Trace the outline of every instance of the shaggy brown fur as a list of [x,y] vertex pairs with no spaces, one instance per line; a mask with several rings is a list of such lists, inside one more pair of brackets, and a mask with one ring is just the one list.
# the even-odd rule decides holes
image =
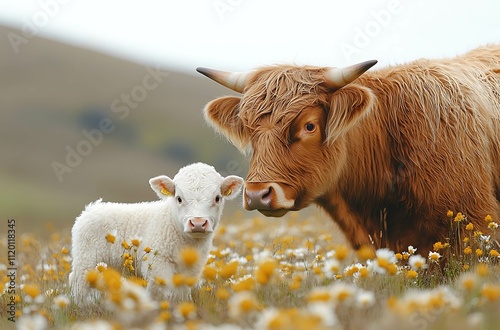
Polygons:
[[[447,210],[462,211],[478,230],[488,232],[484,218],[489,213],[495,221],[500,221],[500,46],[493,45],[474,50],[460,57],[442,60],[420,60],[407,64],[368,72],[339,90],[330,90],[322,77],[326,68],[286,66],[264,67],[253,73],[241,98],[225,97],[214,100],[205,107],[205,119],[241,150],[252,152],[247,182],[274,182],[282,186],[287,198],[295,200],[294,211],[314,203],[324,208],[338,224],[354,248],[375,242],[376,247],[386,246],[397,251],[405,250],[409,244],[415,246],[425,255],[436,241],[444,241],[449,235],[450,223],[446,216]],[[310,132],[304,128],[311,122],[319,129]]]

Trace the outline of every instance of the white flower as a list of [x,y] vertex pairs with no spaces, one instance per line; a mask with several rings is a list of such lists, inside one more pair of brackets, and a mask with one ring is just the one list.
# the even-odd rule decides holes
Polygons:
[[359,289],[355,299],[356,301],[356,305],[359,307],[370,307],[374,305],[375,303],[375,296],[373,292],[360,289]]
[[325,327],[330,328],[334,327],[338,322],[338,320],[333,308],[332,304],[328,302],[321,302],[317,301],[308,304],[307,309],[310,314],[320,319]]
[[420,255],[418,254],[419,255],[414,255],[410,256],[408,262],[411,268],[415,270],[425,269],[429,267],[428,266],[426,263],[426,259]]
[[104,262],[100,262],[96,265],[95,269],[102,272],[104,270],[108,268],[108,265]]
[[59,295],[53,298],[53,305],[55,309],[59,309],[64,308],[68,306],[70,302],[70,300],[67,296],[63,295]]
[[340,264],[338,260],[334,259],[329,259],[324,262],[323,269],[324,274],[329,278],[331,278],[335,276],[339,272]]
[[256,309],[257,305],[257,299],[254,293],[249,291],[243,291],[236,293],[229,299],[228,303],[229,309],[228,314],[232,319],[237,319],[243,316]]
[[428,259],[431,261],[436,262],[442,257],[439,253],[431,251],[429,253]]
[[376,257],[385,259],[390,263],[396,263],[397,261],[397,259],[394,252],[389,249],[385,248],[381,248],[383,249],[378,249],[376,252]]
[[22,330],[42,330],[46,329],[48,324],[46,318],[42,316],[39,314],[35,314],[31,315],[24,315],[20,317],[17,323],[17,329]]
[[414,248],[411,244],[409,247],[408,245],[408,253],[410,253],[412,255],[416,253],[417,249],[418,248]]
[[331,286],[330,291],[330,295],[333,300],[333,301],[338,302],[347,303],[351,302],[357,291],[357,287],[355,285],[343,282],[336,282]]
[[381,274],[386,274],[388,266],[397,262],[397,259],[394,252],[386,248],[376,250],[376,259],[372,261],[368,260],[367,263],[368,268],[371,272],[375,272]]

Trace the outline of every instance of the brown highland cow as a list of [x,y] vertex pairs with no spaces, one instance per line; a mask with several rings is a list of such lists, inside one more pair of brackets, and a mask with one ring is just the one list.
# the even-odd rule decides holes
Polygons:
[[477,230],[490,232],[484,219],[489,213],[495,222],[500,220],[500,45],[490,45],[451,59],[437,60],[424,59],[365,73],[377,61],[368,61],[345,68],[304,67],[283,65],[264,67],[247,73],[233,73],[197,68],[200,73],[240,93],[241,97],[227,96],[216,99],[206,105],[204,112],[207,122],[224,135],[240,150],[251,155],[250,166],[244,193],[244,207],[248,210],[256,209],[266,216],[281,216],[291,210],[299,210],[313,203],[324,209],[339,226],[354,249],[366,244],[402,252],[409,245],[415,246],[422,255],[426,255],[436,241],[446,241],[450,234],[450,220],[446,215],[448,210],[461,211]]

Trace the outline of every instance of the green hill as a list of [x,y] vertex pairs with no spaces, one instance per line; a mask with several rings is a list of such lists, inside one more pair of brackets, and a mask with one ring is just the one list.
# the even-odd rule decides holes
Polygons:
[[156,199],[149,186],[148,179],[159,174],[175,175],[179,167],[192,162],[200,161],[212,164],[221,172],[246,176],[247,161],[230,145],[205,124],[201,111],[205,103],[214,98],[231,92],[196,73],[188,74],[176,71],[175,67],[158,66],[154,63],[134,63],[88,50],[36,37],[21,47],[16,55],[7,38],[8,32],[21,33],[10,28],[0,27],[0,108],[0,212],[3,218],[16,218],[20,228],[35,229],[50,221],[59,226],[70,226],[85,204],[101,197],[106,200],[129,202]]

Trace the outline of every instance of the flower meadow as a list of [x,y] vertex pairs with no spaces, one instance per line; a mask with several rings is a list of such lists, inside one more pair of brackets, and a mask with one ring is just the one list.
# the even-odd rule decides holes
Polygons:
[[[435,243],[429,255],[422,255],[411,245],[404,252],[366,247],[354,252],[342,239],[334,225],[326,216],[316,215],[304,217],[295,212],[283,219],[249,218],[240,212],[224,217],[216,233],[210,256],[199,279],[176,273],[170,282],[160,278],[153,279],[159,285],[192,287],[191,299],[184,301],[158,301],[151,298],[145,288],[147,282],[138,276],[134,266],[137,260],[155,258],[155,251],[148,247],[140,248],[141,237],[117,237],[115,233],[100,233],[107,244],[121,244],[123,268],[113,269],[103,261],[87,273],[86,280],[102,294],[96,304],[78,305],[71,300],[68,278],[71,267],[71,238],[68,231],[51,229],[49,238],[43,240],[32,233],[18,233],[16,240],[16,277],[11,279],[7,255],[0,256],[0,280],[3,286],[0,328],[39,329],[319,329],[496,329],[500,323],[500,286],[499,247],[495,239],[498,219],[485,216],[490,232],[486,233],[477,232],[464,214],[449,211],[442,221],[450,221],[450,240]],[[185,249],[178,258],[187,266],[195,264],[198,259],[197,250]],[[0,242],[3,251],[7,251],[8,238],[3,235]]]

